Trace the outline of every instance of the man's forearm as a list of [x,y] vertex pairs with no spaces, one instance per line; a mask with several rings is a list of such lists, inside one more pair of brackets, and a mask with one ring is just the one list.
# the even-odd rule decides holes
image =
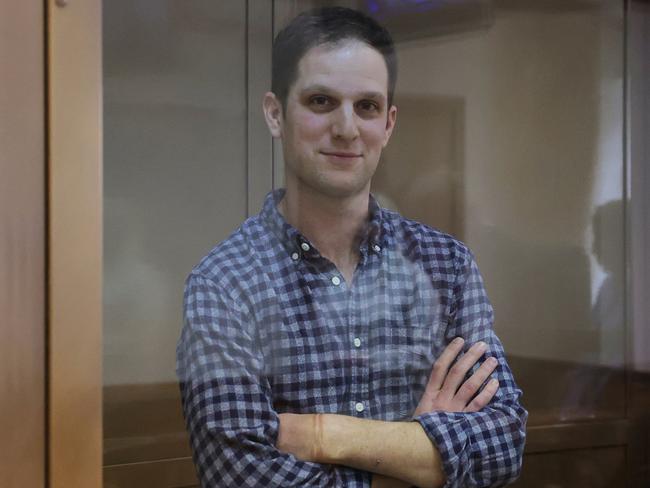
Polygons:
[[[405,488],[399,482],[404,481],[417,486],[434,487],[442,486],[446,480],[441,455],[418,422],[386,422],[333,414],[295,414],[281,413],[277,447],[282,451],[291,453],[302,460],[344,465],[381,475],[373,478],[373,488]],[[465,381],[467,374],[485,352],[487,345],[482,342],[476,343],[452,366],[454,360],[461,352],[464,341],[458,337],[448,345],[435,363],[424,393],[415,413],[432,412],[465,412],[469,413],[481,411],[491,401],[498,389],[498,381],[489,381],[481,391],[481,387],[496,367],[496,361],[487,360]]]
[[332,414],[321,414],[321,462],[344,465],[398,479],[420,487],[438,487],[444,484],[445,478],[440,455],[418,422],[388,422],[356,418],[348,416]]

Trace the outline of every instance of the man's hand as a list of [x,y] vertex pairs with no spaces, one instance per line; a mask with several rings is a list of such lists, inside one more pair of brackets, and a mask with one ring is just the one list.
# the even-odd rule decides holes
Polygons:
[[480,342],[475,344],[452,366],[453,361],[461,351],[464,343],[463,338],[456,338],[446,348],[434,364],[433,369],[424,393],[415,411],[414,416],[433,411],[458,412],[476,412],[486,406],[498,390],[498,380],[494,379],[490,380],[479,394],[474,397],[485,381],[497,366],[497,360],[491,357],[485,360],[474,374],[463,383],[465,376],[478,361],[487,349],[487,344]]

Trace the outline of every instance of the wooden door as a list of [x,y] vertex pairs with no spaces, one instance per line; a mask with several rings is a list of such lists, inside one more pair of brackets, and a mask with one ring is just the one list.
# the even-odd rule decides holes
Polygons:
[[46,275],[45,156],[45,93],[44,10],[42,2],[1,2],[0,8],[0,131],[0,430],[3,434],[0,449],[0,486],[8,488],[31,487],[44,487],[46,471],[45,446],[46,439],[45,404]]

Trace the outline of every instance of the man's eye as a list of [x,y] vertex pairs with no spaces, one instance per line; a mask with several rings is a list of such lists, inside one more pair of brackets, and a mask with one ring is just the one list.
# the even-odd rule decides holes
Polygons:
[[365,100],[358,103],[358,107],[362,110],[368,112],[379,111],[379,105],[376,103],[372,101],[368,100]]
[[310,98],[310,104],[322,107],[327,106],[331,103],[328,97],[320,95],[318,95]]

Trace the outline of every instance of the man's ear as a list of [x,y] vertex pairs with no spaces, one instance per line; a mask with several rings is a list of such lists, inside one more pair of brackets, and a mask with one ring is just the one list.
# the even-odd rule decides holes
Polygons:
[[395,126],[397,114],[397,108],[395,105],[391,105],[388,111],[385,132],[384,141],[382,147],[386,147],[387,145],[393,130]]
[[263,110],[266,122],[270,132],[274,138],[280,138],[282,134],[282,106],[275,94],[271,92],[267,92],[264,96],[263,101]]

